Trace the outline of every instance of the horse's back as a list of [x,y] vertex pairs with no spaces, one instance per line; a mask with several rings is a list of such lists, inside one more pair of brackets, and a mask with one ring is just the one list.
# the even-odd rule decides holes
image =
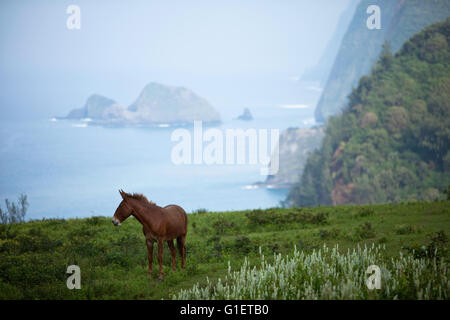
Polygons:
[[168,205],[163,208],[164,210],[164,214],[169,221],[170,224],[179,228],[180,228],[181,234],[179,235],[185,235],[187,232],[187,215],[184,209],[177,205],[175,205],[171,204],[173,205]]

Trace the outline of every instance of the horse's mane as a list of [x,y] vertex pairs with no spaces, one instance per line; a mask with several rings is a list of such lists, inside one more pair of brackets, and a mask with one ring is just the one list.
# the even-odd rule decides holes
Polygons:
[[139,201],[143,204],[148,207],[151,207],[157,205],[153,202],[148,200],[143,194],[138,193],[135,193],[131,194],[127,194],[129,197]]

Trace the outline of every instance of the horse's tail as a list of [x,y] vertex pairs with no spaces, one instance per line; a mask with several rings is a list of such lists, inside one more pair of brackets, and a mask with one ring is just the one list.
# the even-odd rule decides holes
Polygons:
[[183,208],[177,205],[176,207],[177,209],[183,217],[184,221],[184,224],[185,234],[187,234],[188,224],[188,219],[187,214]]
[[188,228],[188,216],[184,209],[180,207],[179,207],[183,215],[185,224],[185,234],[187,234]]

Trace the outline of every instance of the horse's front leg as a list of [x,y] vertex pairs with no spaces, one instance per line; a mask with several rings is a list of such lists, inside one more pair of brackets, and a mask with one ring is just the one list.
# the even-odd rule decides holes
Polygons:
[[157,280],[162,281],[163,279],[163,247],[164,243],[163,240],[158,240],[158,260],[160,268],[159,277],[159,279]]
[[152,274],[152,270],[153,254],[153,249],[154,241],[150,239],[146,239],[146,241],[148,252],[148,261],[149,265],[148,270],[148,274]]

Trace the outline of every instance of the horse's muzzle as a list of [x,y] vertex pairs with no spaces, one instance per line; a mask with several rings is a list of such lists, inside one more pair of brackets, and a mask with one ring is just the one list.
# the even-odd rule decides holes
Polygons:
[[113,218],[112,222],[114,225],[115,226],[119,226],[120,224],[120,222],[118,220],[114,219]]

